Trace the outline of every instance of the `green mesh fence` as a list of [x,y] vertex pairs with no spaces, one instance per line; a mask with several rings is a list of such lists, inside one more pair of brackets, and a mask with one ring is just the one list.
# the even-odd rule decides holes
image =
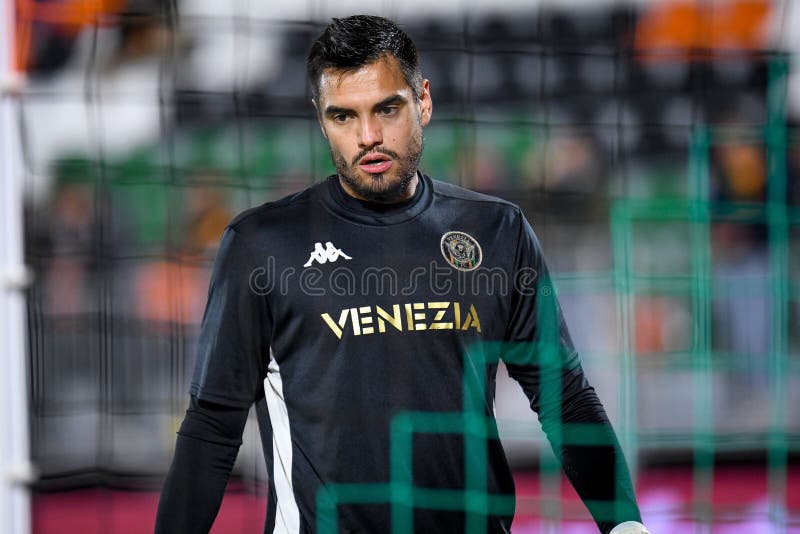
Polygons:
[[[622,392],[624,429],[622,439],[629,451],[637,449],[636,416],[636,373],[635,332],[632,327],[635,295],[655,293],[690,297],[693,329],[690,349],[684,355],[664,355],[691,369],[693,375],[691,445],[693,453],[693,516],[709,526],[714,520],[713,493],[715,454],[717,448],[736,449],[737,443],[720,443],[715,430],[712,375],[715,371],[733,367],[726,358],[729,354],[715,352],[712,346],[713,264],[710,227],[717,221],[764,224],[768,227],[770,325],[768,358],[769,419],[767,439],[769,518],[779,524],[785,520],[788,500],[787,471],[790,435],[787,431],[787,377],[797,366],[790,366],[789,337],[789,303],[797,298],[797,283],[789,278],[789,231],[800,224],[800,209],[787,207],[787,177],[786,160],[788,137],[785,122],[788,61],[778,57],[769,66],[768,123],[755,131],[727,131],[723,128],[697,127],[693,133],[690,146],[690,167],[687,175],[689,198],[682,200],[646,200],[624,199],[614,205],[612,213],[616,282],[623,325],[624,357],[621,370],[626,386]],[[710,153],[715,144],[729,142],[732,134],[741,140],[743,133],[749,143],[765,144],[768,162],[767,199],[763,204],[710,201]],[[637,223],[654,221],[662,224],[683,223],[689,224],[691,269],[687,274],[657,276],[637,273],[633,266],[634,230]],[[753,445],[746,443],[738,446],[744,449]]]

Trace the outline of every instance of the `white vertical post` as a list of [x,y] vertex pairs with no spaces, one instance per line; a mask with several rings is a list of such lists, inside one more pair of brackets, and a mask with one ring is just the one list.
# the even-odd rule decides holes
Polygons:
[[0,531],[15,534],[27,534],[31,531],[30,500],[27,484],[30,480],[28,398],[24,288],[28,277],[23,258],[22,195],[22,175],[20,135],[15,106],[18,75],[13,62],[14,16],[14,0],[4,0],[0,9],[0,426]]

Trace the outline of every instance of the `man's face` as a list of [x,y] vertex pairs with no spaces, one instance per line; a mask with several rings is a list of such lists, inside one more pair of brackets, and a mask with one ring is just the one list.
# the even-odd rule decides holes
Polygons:
[[397,60],[392,56],[385,56],[379,60],[354,71],[326,69],[320,79],[319,101],[315,102],[322,131],[329,143],[332,159],[346,191],[356,198],[379,202],[397,202],[412,197],[416,184],[416,173],[422,150],[422,128],[429,123],[432,109],[428,80],[424,81],[418,99],[414,98],[413,92],[405,80]]

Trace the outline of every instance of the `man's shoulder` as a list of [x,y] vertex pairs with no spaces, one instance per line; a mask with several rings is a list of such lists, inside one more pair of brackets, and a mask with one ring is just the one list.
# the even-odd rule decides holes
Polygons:
[[312,186],[300,191],[286,196],[278,200],[267,202],[241,212],[230,221],[228,227],[242,235],[260,231],[267,227],[273,228],[277,225],[293,225],[298,223],[300,219],[307,217],[307,206],[311,198],[311,192],[314,186]]
[[467,202],[484,203],[489,205],[493,205],[500,209],[507,210],[513,210],[515,211],[519,209],[517,205],[504,199],[494,196],[481,193],[453,184],[436,180],[431,180],[435,194],[444,197]]

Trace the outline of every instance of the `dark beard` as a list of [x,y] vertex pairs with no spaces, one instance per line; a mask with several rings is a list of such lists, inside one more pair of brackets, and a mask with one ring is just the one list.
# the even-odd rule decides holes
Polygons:
[[[423,146],[422,133],[409,141],[405,157],[401,157],[395,152],[380,147],[363,151],[355,157],[352,164],[348,164],[342,155],[331,148],[330,153],[340,179],[356,193],[359,197],[373,202],[386,203],[395,203],[406,199],[409,187],[416,174],[421,157]],[[376,152],[384,154],[393,159],[397,168],[389,170],[399,172],[400,178],[396,183],[387,183],[388,178],[385,173],[374,175],[365,183],[356,178],[353,169],[366,154]]]

